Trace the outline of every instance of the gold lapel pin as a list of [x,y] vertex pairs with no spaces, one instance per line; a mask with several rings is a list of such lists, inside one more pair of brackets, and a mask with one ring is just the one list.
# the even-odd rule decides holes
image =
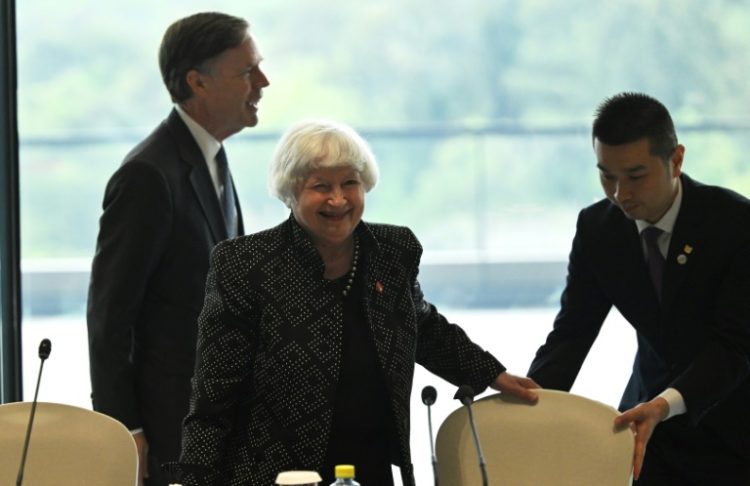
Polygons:
[[692,253],[693,249],[693,248],[691,245],[687,244],[685,244],[683,250],[688,255]]

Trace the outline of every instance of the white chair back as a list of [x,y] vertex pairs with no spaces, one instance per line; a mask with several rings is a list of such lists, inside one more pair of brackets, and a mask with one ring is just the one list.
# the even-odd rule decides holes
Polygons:
[[[537,404],[529,404],[518,399],[499,394],[488,396],[475,402],[472,409],[485,459],[489,486],[511,485],[516,486],[572,486],[631,485],[631,474],[634,437],[629,428],[615,430],[613,422],[618,413],[614,408],[580,396],[553,390],[540,390]],[[450,414],[440,426],[436,440],[439,486],[453,486],[482,485],[482,479],[475,447],[465,407],[461,407]]]
[[[23,481],[23,486],[53,486],[82,485],[135,486],[137,482],[137,452],[133,437],[124,425],[108,416],[87,409],[56,403],[38,403],[28,450]],[[15,485],[22,454],[31,406],[29,401],[0,405],[0,485]]]

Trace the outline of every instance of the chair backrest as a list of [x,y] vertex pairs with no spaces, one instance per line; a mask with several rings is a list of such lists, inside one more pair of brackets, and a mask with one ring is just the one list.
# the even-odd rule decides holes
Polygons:
[[[631,472],[634,437],[629,428],[615,430],[613,420],[619,414],[613,407],[580,396],[553,390],[540,390],[537,404],[529,404],[518,399],[499,394],[488,396],[475,402],[472,409],[487,469],[489,486],[509,485],[518,486],[530,485],[575,486],[628,485],[632,483]],[[482,480],[478,458],[465,407],[461,407],[449,415],[440,426],[436,440],[439,486],[481,486]]]
[[[133,486],[137,484],[137,452],[133,436],[123,424],[107,416],[90,410],[68,405],[52,403],[38,403],[28,450],[23,482],[23,486],[70,485],[84,485]],[[29,401],[0,405],[0,485],[15,485],[31,407]]]

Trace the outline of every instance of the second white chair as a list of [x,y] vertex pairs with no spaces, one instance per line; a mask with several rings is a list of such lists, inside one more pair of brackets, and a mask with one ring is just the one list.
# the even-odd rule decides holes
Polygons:
[[[472,408],[486,462],[489,485],[538,486],[574,486],[628,485],[632,483],[631,471],[634,437],[630,429],[615,430],[613,422],[618,413],[614,408],[580,396],[553,390],[539,390],[539,401],[533,405],[499,394],[488,396],[475,402]],[[478,459],[465,407],[461,407],[449,415],[440,426],[436,441],[436,450],[440,486],[482,486],[482,479]]]
[[[23,486],[105,485],[110,486],[135,486],[137,482],[137,453],[135,443],[131,434],[123,424],[107,416],[87,409],[56,403],[38,403],[27,456]],[[31,405],[28,401],[0,405],[0,485],[16,485],[16,477],[22,454]]]

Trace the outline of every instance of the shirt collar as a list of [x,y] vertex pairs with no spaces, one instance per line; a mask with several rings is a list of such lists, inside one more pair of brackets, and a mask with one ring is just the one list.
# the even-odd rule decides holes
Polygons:
[[650,226],[654,226],[660,229],[666,233],[672,233],[681,206],[682,198],[682,185],[679,176],[677,179],[677,194],[671,206],[658,222],[652,224],[644,220],[637,220],[635,221],[639,234],[646,228]]
[[221,147],[221,143],[214,138],[210,133],[197,122],[189,116],[179,104],[175,104],[175,109],[193,136],[207,162],[214,160]]

